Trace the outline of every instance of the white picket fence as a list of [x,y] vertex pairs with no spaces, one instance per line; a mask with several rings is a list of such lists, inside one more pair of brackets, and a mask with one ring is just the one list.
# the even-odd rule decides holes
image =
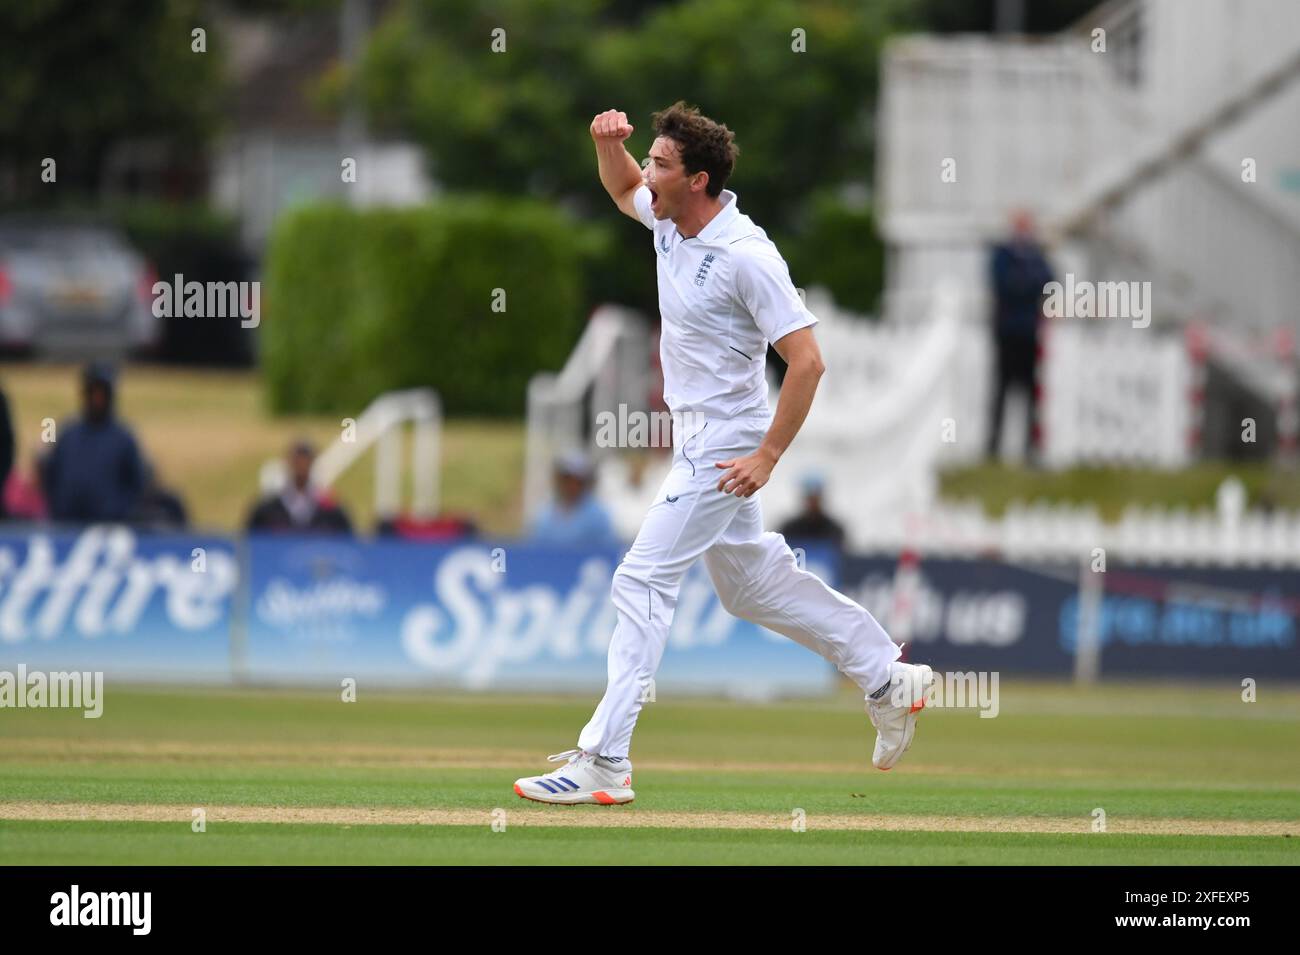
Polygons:
[[1126,464],[1177,468],[1191,463],[1189,436],[1193,427],[1192,366],[1182,336],[1156,334],[1152,329],[1112,328],[1084,319],[1053,321],[1044,336],[1043,360],[1038,374],[1042,387],[1041,417],[1043,462],[1049,467],[1062,468],[1082,464]]
[[1010,560],[1048,560],[1074,563],[1091,555],[1099,547],[1108,558],[1136,563],[1300,568],[1300,511],[1217,510],[1132,506],[1116,522],[1104,522],[1092,506],[1039,502],[1010,506],[1000,518],[987,515],[978,501],[940,503],[924,512],[889,516],[855,537],[854,546],[865,552],[896,553],[904,549],[931,557],[997,556]]

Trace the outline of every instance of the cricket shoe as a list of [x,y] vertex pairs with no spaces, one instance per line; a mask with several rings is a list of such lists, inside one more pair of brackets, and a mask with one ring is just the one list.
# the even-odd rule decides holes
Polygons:
[[919,712],[924,708],[928,692],[934,681],[932,669],[928,666],[895,662],[890,665],[890,679],[887,692],[879,699],[867,699],[866,710],[870,720],[878,732],[872,762],[878,769],[887,770],[894,766],[911,745]]
[[626,757],[616,760],[575,749],[547,757],[552,762],[567,760],[564,766],[547,774],[519,779],[514,783],[514,790],[520,797],[541,802],[566,805],[591,803],[605,805],[625,804],[633,801],[632,778],[632,765]]

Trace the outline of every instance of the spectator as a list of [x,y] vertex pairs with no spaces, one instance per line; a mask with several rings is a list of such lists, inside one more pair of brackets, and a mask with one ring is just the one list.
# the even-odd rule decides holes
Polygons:
[[172,530],[183,530],[187,525],[187,515],[183,501],[179,496],[159,483],[156,470],[150,463],[146,461],[144,487],[132,516],[132,522],[142,529],[159,531]]
[[42,481],[50,516],[55,522],[80,523],[125,521],[130,517],[144,485],[143,465],[136,441],[130,430],[116,419],[114,411],[115,375],[110,365],[92,362],[83,372],[83,413],[80,419],[60,426],[55,444],[42,466]]
[[[0,388],[0,488],[6,488],[13,466],[15,453],[14,439],[7,398],[4,391]],[[0,494],[0,520],[6,515],[6,500]]]
[[6,517],[11,520],[32,522],[43,521],[49,515],[41,486],[40,470],[42,449],[38,446],[32,449],[29,457],[30,471],[26,472],[19,469],[12,469],[4,486],[4,509]]
[[311,486],[310,474],[315,455],[314,449],[307,441],[298,441],[288,450],[287,461],[289,474],[283,490],[262,500],[253,508],[248,521],[248,530],[258,532],[309,532],[351,534],[352,530],[351,522],[344,511]]
[[842,549],[845,535],[842,525],[827,514],[823,506],[824,480],[820,475],[810,474],[804,477],[801,483],[804,499],[802,511],[780,527],[780,533],[790,541],[828,541],[838,549]]
[[1012,236],[1008,241],[994,245],[991,256],[991,273],[995,313],[994,328],[996,359],[995,393],[987,453],[991,458],[998,453],[1006,392],[1013,386],[1025,391],[1028,407],[1025,447],[1027,457],[1032,454],[1035,411],[1034,388],[1040,314],[1045,285],[1052,281],[1052,272],[1035,234],[1035,228],[1031,213],[1018,209],[1012,216]]
[[594,476],[591,462],[583,453],[574,451],[560,456],[555,469],[555,499],[538,515],[531,529],[532,539],[560,545],[594,544],[603,545],[618,543],[608,513],[591,492]]

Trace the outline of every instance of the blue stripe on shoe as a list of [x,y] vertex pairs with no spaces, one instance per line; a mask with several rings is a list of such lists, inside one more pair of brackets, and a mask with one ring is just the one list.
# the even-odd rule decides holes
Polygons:
[[555,794],[562,790],[555,788],[547,782],[541,779],[536,779],[534,782],[554,795]]
[[558,780],[572,786],[575,791],[581,787],[577,784],[565,777],[558,777]]

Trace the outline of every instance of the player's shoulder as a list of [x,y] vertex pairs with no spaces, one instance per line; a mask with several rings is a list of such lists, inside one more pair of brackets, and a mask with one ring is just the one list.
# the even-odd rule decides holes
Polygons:
[[657,251],[663,256],[667,256],[672,245],[673,235],[676,225],[672,219],[656,220],[651,224],[652,241]]
[[775,245],[763,230],[751,223],[751,227],[728,240],[727,250],[734,269],[738,272],[766,271],[774,268],[779,270],[785,266],[784,259]]
[[738,213],[731,220],[718,238],[719,242],[725,246],[729,255],[736,259],[760,259],[772,257],[780,258],[779,252],[764,229],[759,226],[746,214]]
[[718,238],[719,242],[727,246],[730,253],[743,254],[759,246],[771,244],[765,231],[760,227],[747,215],[738,212],[731,220]]

